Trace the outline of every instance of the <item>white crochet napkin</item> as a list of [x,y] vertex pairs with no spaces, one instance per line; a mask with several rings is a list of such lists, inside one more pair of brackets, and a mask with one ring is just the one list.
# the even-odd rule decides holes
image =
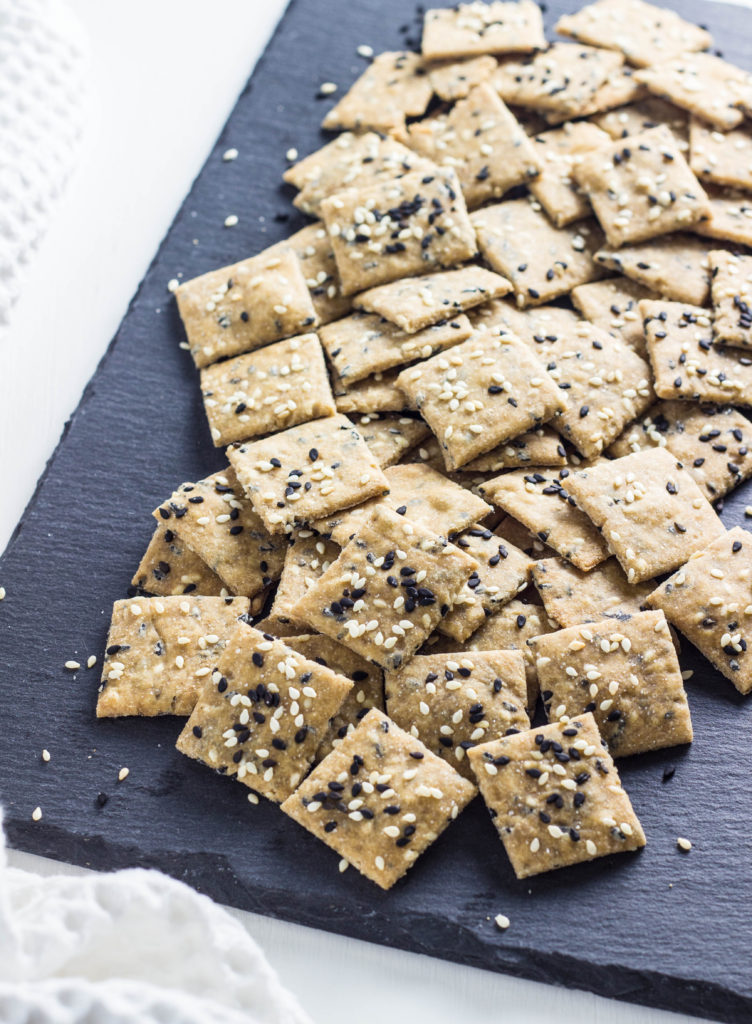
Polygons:
[[282,985],[261,951],[239,922],[208,898],[158,872],[136,869],[81,877],[59,876],[44,877],[7,866],[0,818],[0,1020],[5,1024],[260,1024],[312,1024],[308,1016]]
[[81,26],[61,0],[0,0],[0,337],[5,332],[28,265],[50,221],[51,213],[77,158],[88,106],[89,88],[88,46]]

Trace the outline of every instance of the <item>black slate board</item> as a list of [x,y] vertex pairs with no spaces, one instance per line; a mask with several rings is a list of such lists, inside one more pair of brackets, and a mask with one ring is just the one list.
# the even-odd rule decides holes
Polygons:
[[[485,968],[729,1022],[752,1019],[750,786],[752,708],[685,643],[683,667],[696,669],[688,687],[696,735],[693,747],[622,761],[622,775],[649,839],[647,850],[517,882],[480,801],[475,802],[397,887],[386,895],[352,871],[339,875],[336,856],[267,803],[252,807],[243,788],[180,756],[173,747],[179,724],[174,719],[96,721],[93,714],[99,671],[65,672],[64,661],[102,652],[112,601],[122,595],[152,532],[150,512],[181,480],[198,478],[224,464],[210,444],[191,360],[178,346],[183,334],[165,283],[181,270],[186,278],[251,254],[302,225],[302,218],[276,222],[275,213],[290,214],[289,196],[279,184],[288,146],[307,154],[319,144],[318,121],[331,101],[315,99],[319,83],[329,80],[346,86],[365,66],[355,47],[365,41],[378,50],[404,46],[405,36],[417,38],[413,8],[398,0],[293,0],[164,242],[60,442],[0,564],[7,598],[0,608],[0,693],[4,708],[0,760],[0,794],[11,844],[17,848],[100,869],[139,865],[157,867],[228,904],[357,937]],[[742,8],[686,0],[673,5],[689,18],[709,24],[729,60],[751,67],[752,18]],[[723,517],[728,526],[741,521],[752,492],[748,485],[727,501]],[[571,0],[549,0],[548,23],[574,6]],[[696,845],[687,857],[675,849],[678,835],[689,835]],[[500,910],[514,922],[504,935],[492,923]],[[220,154],[231,145],[241,150],[237,161],[223,164]],[[232,231],[222,227],[227,212],[238,212],[241,223]],[[38,803],[45,812],[36,825],[29,815]],[[127,782],[115,782],[122,765],[131,768]],[[53,753],[50,765],[40,761],[43,746]],[[661,781],[668,766],[677,769],[669,782]],[[104,808],[96,803],[100,791],[110,796]]]

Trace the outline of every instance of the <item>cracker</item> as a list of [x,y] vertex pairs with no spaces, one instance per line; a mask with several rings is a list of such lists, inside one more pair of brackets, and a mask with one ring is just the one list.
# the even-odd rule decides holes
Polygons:
[[272,801],[280,802],[290,795],[309,769],[321,741],[327,735],[330,719],[336,714],[352,687],[350,680],[299,654],[283,642],[243,624],[236,630],[219,660],[176,744],[182,753],[236,779]]
[[602,277],[602,272],[592,259],[593,253],[603,244],[603,236],[595,221],[589,219],[563,228],[556,228],[541,210],[539,203],[523,198],[508,201],[476,211],[471,217],[482,256],[492,268],[512,282],[517,304],[521,307],[543,303],[568,292],[575,286]]
[[707,196],[683,157],[670,130],[661,125],[634,136],[620,139],[587,154],[573,170],[573,176],[588,198],[611,246],[617,247],[627,242],[637,242],[689,227],[708,213]]
[[478,2],[461,4],[452,9],[431,9],[425,13],[422,40],[422,53],[426,60],[472,56],[478,54],[501,54],[517,52],[529,52],[546,47],[541,10],[532,0],[518,0],[514,2],[493,0],[489,3]]
[[375,313],[355,312],[349,316],[322,327],[319,336],[340,382],[348,386],[371,376],[434,354],[467,339],[472,333],[472,326],[464,314],[452,315],[411,334]]
[[96,713],[98,717],[176,715],[189,716],[218,657],[225,649],[238,624],[238,619],[249,612],[248,598],[191,596],[143,597],[115,602],[108,636]]
[[496,473],[503,469],[522,468],[528,466],[562,466],[566,464],[566,452],[556,432],[547,425],[510,439],[497,446],[490,451],[479,456],[463,466],[463,472]]
[[511,543],[533,559],[537,560],[556,556],[556,551],[541,540],[536,533],[530,530],[524,525],[510,515],[504,514],[496,528],[498,535]]
[[383,889],[389,889],[412,865],[475,795],[476,787],[375,708],[361,722],[282,805],[282,810]]
[[644,357],[646,353],[645,340],[638,305],[640,300],[653,297],[653,293],[645,287],[627,277],[617,277],[578,286],[573,289],[570,298],[583,317],[595,325],[619,338],[639,355]]
[[518,651],[477,652],[472,657],[448,654],[416,656],[408,665],[385,675],[385,689],[388,714],[395,723],[448,763],[467,779],[474,779],[466,754],[473,746],[507,734],[528,729],[530,724],[525,710],[526,686],[523,656]]
[[480,55],[469,59],[443,61],[431,65],[428,69],[429,78],[434,92],[439,98],[447,102],[454,102],[467,96],[473,88],[488,79],[498,66],[496,61],[491,55]]
[[336,673],[352,680],[353,685],[339,709],[330,721],[329,728],[316,753],[316,759],[320,761],[339,745],[346,736],[353,732],[358,723],[374,707],[384,712],[383,674],[381,670],[346,647],[320,634],[287,637],[284,643],[310,660],[326,666]]
[[202,559],[233,593],[253,597],[261,592],[279,577],[283,565],[285,543],[271,536],[244,493],[232,468],[228,468],[196,482],[184,483],[152,513],[159,523],[163,521],[178,532],[183,543]]
[[457,469],[502,442],[547,421],[565,406],[560,394],[540,363],[521,341],[510,335],[501,336],[493,329],[472,337],[447,353],[443,353],[402,372],[397,381],[442,443],[447,469]]
[[598,0],[573,14],[560,17],[555,26],[555,32],[595,46],[618,50],[633,64],[641,67],[662,63],[672,56],[705,49],[712,45],[712,38],[708,31],[683,19],[673,11],[638,0]]
[[[542,344],[546,341],[555,341],[561,336],[569,333],[576,328],[581,321],[577,313],[569,309],[550,305],[519,309],[507,302],[498,301],[485,319],[500,328],[505,328],[532,346],[532,343]],[[480,329],[480,322],[475,328]]]
[[274,245],[265,250],[266,254],[272,256],[283,249],[291,249],[299,259],[304,278],[309,290],[318,323],[325,324],[346,315],[351,310],[351,300],[341,294],[341,285],[330,239],[322,223],[318,221],[303,228],[281,242]]
[[292,610],[297,602],[338,557],[341,549],[336,543],[309,530],[299,530],[291,534],[279,582],[268,617],[264,621],[264,630],[277,635],[306,632],[306,623],[293,617]]
[[429,118],[412,124],[408,130],[408,139],[411,147],[437,164],[455,168],[468,208],[476,207],[493,198],[499,198],[512,187],[528,183],[538,175],[540,166],[535,147],[506,105],[488,83],[482,83],[471,91],[467,97],[458,101],[447,114]]
[[594,115],[591,121],[610,135],[612,139],[621,139],[638,134],[662,124],[668,127],[674,135],[678,146],[684,153],[689,147],[689,118],[687,112],[666,101],[654,96],[649,95],[636,102]]
[[335,408],[322,348],[316,334],[308,334],[282,341],[259,350],[201,369],[202,397],[214,444],[219,447],[334,414]]
[[547,615],[563,629],[582,623],[598,621],[603,618],[622,620],[626,616],[636,614],[653,587],[652,582],[631,585],[615,558],[610,558],[585,574],[559,557],[540,560],[534,564],[531,571],[533,581],[546,609]]
[[479,567],[475,574],[473,592],[487,616],[494,614],[526,587],[533,562],[529,556],[499,535],[496,531],[476,524],[455,538],[453,543],[477,560]]
[[468,266],[455,270],[397,281],[363,292],[354,299],[356,307],[386,319],[408,334],[413,335],[434,324],[453,318],[464,311],[497,297],[505,295],[512,289],[510,283],[499,275],[479,266]]
[[156,596],[174,596],[193,593],[209,596],[222,596],[227,593],[223,582],[180,538],[174,530],[157,525],[146,551],[131,581],[133,586]]
[[474,560],[426,528],[378,505],[374,509],[371,517],[337,559],[293,608],[293,615],[386,669],[397,668],[411,657],[447,612],[476,567]]
[[472,257],[476,250],[474,231],[468,217],[457,174],[451,168],[440,168],[431,174],[411,173],[395,180],[359,189],[350,189],[321,201],[322,218],[330,236],[344,294],[348,295],[401,278],[455,265]]
[[681,232],[633,245],[624,246],[616,250],[604,248],[595,254],[595,259],[604,266],[620,273],[660,296],[678,301],[701,305],[707,302],[709,290],[708,246],[702,240]]
[[432,89],[422,57],[406,50],[379,53],[346,93],[326,115],[322,122],[322,128],[329,130],[351,129],[356,131],[373,130],[387,133],[404,129],[405,117],[422,116],[431,98]]
[[612,51],[567,43],[555,43],[546,50],[526,59],[502,61],[493,78],[493,83],[503,100],[509,103],[533,108],[539,111],[550,111],[568,116],[578,116],[611,74],[623,65],[623,57]]
[[593,715],[586,714],[564,722],[557,722],[478,746],[468,755],[483,796],[517,877],[522,878],[615,853],[633,851],[645,845],[644,833],[621,783],[617,770],[601,739]]
[[290,249],[268,255],[263,252],[257,256],[211,272],[182,283],[175,294],[191,354],[197,367],[204,367],[222,358],[254,350],[268,343],[304,332],[318,322],[299,258]]
[[700,180],[748,190],[752,190],[752,129],[744,125],[726,132],[720,132],[693,116],[690,120],[690,166]]
[[424,464],[410,463],[388,467],[384,472],[390,492],[384,497],[373,498],[359,506],[316,521],[312,524],[318,532],[330,535],[335,542],[344,546],[369,518],[377,502],[443,537],[462,530],[488,515],[493,510],[482,499],[450,480],[444,475]]
[[[597,114],[639,101],[650,94],[645,86],[635,80],[634,69],[622,66],[610,72],[605,81],[582,107],[576,116],[583,117]],[[546,124],[552,126],[565,123],[571,115],[546,110],[544,117]]]
[[580,321],[576,328],[560,336],[554,341],[545,340],[536,346],[536,352],[545,363],[549,375],[567,395],[567,407],[553,422],[555,429],[587,458],[592,459],[598,455],[617,437],[628,423],[651,405],[654,400],[649,364],[624,343],[586,321]]
[[699,405],[682,401],[663,401],[654,406],[647,414],[634,422],[609,449],[609,454],[616,457],[655,447],[664,447],[681,462],[696,481],[709,500],[713,501],[723,496],[752,475],[752,423],[737,410],[729,406]]
[[721,187],[707,185],[708,201],[708,216],[692,227],[692,231],[702,236],[741,244],[752,247],[752,197],[747,193]]
[[752,691],[752,660],[746,656],[752,648],[752,638],[749,634],[750,617],[752,613],[752,539],[749,532],[737,526],[708,543],[649,597],[648,604],[661,609],[666,616],[743,695]]
[[711,289],[713,308],[713,333],[716,344],[745,348],[752,348],[752,257],[736,255],[724,250],[714,250],[708,253],[711,281]]
[[350,421],[339,414],[288,429],[265,439],[231,447],[227,453],[242,486],[269,532],[273,534],[288,532],[294,527],[307,525],[312,521],[387,491],[386,480],[376,460]]
[[642,451],[611,461],[605,460],[571,475],[567,486],[580,507],[601,531],[604,540],[627,574],[629,582],[638,583],[674,569],[725,529],[694,479],[666,449],[658,448],[653,451]]
[[639,305],[643,319],[648,353],[653,371],[655,392],[661,398],[673,398],[726,403],[730,401],[743,402],[752,390],[752,354],[747,354],[742,350],[715,345],[713,341],[710,314],[703,308],[662,300],[642,300]]
[[533,140],[542,172],[530,185],[530,190],[557,227],[563,227],[591,214],[590,204],[579,191],[572,177],[572,167],[581,160],[582,154],[608,142],[608,136],[593,124],[584,122],[567,122],[563,127],[544,132],[536,136]]
[[555,720],[591,712],[612,757],[622,757],[692,742],[693,734],[688,704],[676,651],[663,611],[648,611],[623,615],[617,623],[611,617],[530,640],[548,719]]
[[522,470],[509,472],[490,480],[480,488],[483,496],[522,523],[542,541],[581,570],[588,571],[608,557],[608,550],[605,542],[586,515],[577,507],[569,489],[573,476],[567,468],[558,471]]
[[420,419],[390,415],[375,414],[358,415],[353,422],[382,469],[396,464],[410,451],[431,435],[430,428]]
[[292,203],[311,216],[318,217],[322,200],[349,187],[364,187],[384,181],[390,181],[412,171],[430,172],[434,165],[395,139],[371,131],[361,135],[345,132],[318,150],[289,167],[283,176],[284,180],[300,190]]
[[752,75],[712,54],[706,53],[684,53],[639,71],[635,76],[653,93],[694,114],[722,130],[729,130],[741,124],[744,118],[744,108],[748,109],[752,103]]
[[333,380],[333,388],[335,395],[335,403],[339,413],[354,413],[393,412],[397,413],[410,410],[411,406],[408,398],[396,382],[402,369],[398,368],[384,373],[379,372],[349,385],[343,384],[340,377]]

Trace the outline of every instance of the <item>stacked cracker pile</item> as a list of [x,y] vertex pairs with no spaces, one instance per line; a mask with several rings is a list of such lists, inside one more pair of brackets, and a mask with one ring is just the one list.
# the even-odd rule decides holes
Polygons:
[[[215,445],[227,448],[228,467],[207,479],[181,485],[156,511],[157,529],[133,581],[144,595],[115,604],[98,714],[189,715],[177,748],[271,800],[383,888],[401,876],[481,788],[518,877],[641,846],[646,841],[612,759],[692,741],[692,727],[671,622],[744,694],[752,688],[746,635],[752,618],[752,538],[742,529],[725,530],[712,505],[752,473],[751,422],[739,411],[752,397],[752,225],[752,77],[713,55],[708,32],[638,0],[599,0],[556,25],[571,41],[546,44],[538,5],[523,0],[428,11],[421,53],[381,53],[323,120],[338,135],[287,171],[298,207],[317,220],[281,244],[179,286],[177,297]],[[530,729],[539,693],[549,723]]]

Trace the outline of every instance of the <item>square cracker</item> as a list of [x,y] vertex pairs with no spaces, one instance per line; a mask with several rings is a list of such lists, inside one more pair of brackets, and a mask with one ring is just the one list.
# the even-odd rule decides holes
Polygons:
[[[636,81],[634,68],[620,66],[610,72],[607,78],[580,110],[578,116],[587,117],[640,101],[649,94],[645,86]],[[569,120],[570,115],[560,112],[546,111],[543,116],[545,123],[550,126],[562,124]]]
[[436,654],[417,656],[399,670],[385,674],[385,689],[388,715],[396,724],[445,760],[467,779],[475,779],[465,754],[473,746],[504,735],[529,729],[529,720],[525,711],[526,685],[523,656],[517,651],[500,651],[477,652],[471,656]]
[[580,192],[572,177],[572,169],[581,159],[583,154],[609,142],[608,135],[591,122],[566,122],[562,127],[550,130],[537,135],[532,139],[541,169],[539,176],[530,183],[530,190],[557,227],[562,227],[591,215],[590,203]]
[[397,668],[411,657],[447,613],[476,567],[474,560],[419,523],[412,522],[379,505],[336,560],[293,608],[293,615],[386,669]]
[[344,131],[333,140],[287,169],[282,179],[300,190],[292,203],[311,216],[318,217],[322,200],[349,187],[361,187],[400,177],[412,171],[430,172],[434,165],[395,139],[372,131],[359,135]]
[[623,615],[618,622],[608,618],[532,639],[530,644],[536,657],[536,667],[547,714],[551,721],[591,712],[612,757],[621,757],[691,742],[693,735],[689,709],[676,650],[663,612],[647,611]]
[[295,526],[306,526],[312,521],[387,491],[387,482],[378,464],[352,423],[340,414],[284,430],[268,438],[230,447],[227,453],[241,485],[270,533],[289,533]]
[[422,52],[425,59],[432,60],[444,58],[473,56],[479,54],[501,54],[517,52],[529,52],[546,47],[541,10],[533,0],[493,0],[489,3],[476,2],[461,4],[452,9],[430,9],[425,13],[422,40]]
[[298,257],[306,284],[308,288],[318,324],[325,324],[346,315],[351,310],[351,300],[341,294],[341,284],[330,239],[322,223],[318,221],[301,229],[283,241],[269,247],[264,253],[272,257],[285,249],[289,249]]
[[641,241],[688,227],[708,213],[707,196],[680,151],[670,130],[661,125],[634,136],[620,139],[587,154],[573,170],[573,176],[588,198],[611,246],[618,247],[624,243]]
[[[458,547],[477,560],[479,566],[467,584],[478,608],[482,610],[485,616],[476,624],[481,625],[486,618],[495,614],[527,586],[533,561],[529,556],[495,531],[477,524],[452,539]],[[446,628],[457,612],[462,612],[462,606],[456,606],[442,622],[438,628],[447,635],[457,637],[457,632]]]
[[279,342],[256,351],[201,369],[201,387],[205,410],[215,446],[222,446],[330,415],[336,412],[321,344],[316,334],[308,334]]
[[353,422],[382,469],[397,464],[410,451],[431,435],[430,429],[422,420],[403,416],[385,415],[375,413],[358,415],[353,418]]
[[356,311],[347,317],[321,327],[319,337],[340,382],[350,385],[376,374],[401,366],[420,358],[425,358],[467,339],[472,333],[472,327],[468,319],[461,313],[442,318],[440,322],[429,325],[413,333],[408,333],[381,315]]
[[497,473],[503,469],[511,469],[529,466],[562,466],[566,464],[566,452],[557,433],[548,425],[510,439],[474,459],[462,467],[464,472]]
[[492,329],[472,337],[449,352],[441,354],[402,372],[397,382],[421,413],[441,443],[448,470],[457,469],[502,442],[547,421],[566,406],[564,400],[538,360],[520,340],[511,335],[500,335],[498,330]]
[[193,593],[209,596],[224,596],[227,592],[224,582],[183,542],[174,530],[158,525],[155,529],[146,551],[131,581],[133,586],[156,596],[174,596]]
[[555,429],[587,458],[594,458],[616,439],[627,424],[651,405],[654,400],[649,364],[623,342],[587,321],[580,321],[574,329],[566,332],[553,341],[543,340],[535,345],[536,353],[545,365],[550,376],[567,395],[567,407],[552,421]]
[[353,685],[350,680],[299,654],[283,642],[242,624],[230,639],[175,745],[182,753],[232,777],[271,800],[279,803],[290,795],[309,769],[320,743],[327,734],[330,720],[338,711]]
[[264,620],[265,630],[276,634],[278,629],[288,633],[292,632],[306,633],[306,623],[293,617],[292,610],[297,602],[338,557],[341,549],[336,543],[309,530],[298,530],[291,534],[279,583],[268,617]]
[[471,265],[459,269],[397,281],[361,293],[353,300],[357,308],[376,314],[390,321],[403,331],[413,334],[490,300],[507,294],[512,287],[505,278],[482,267]]
[[646,355],[645,341],[638,304],[640,300],[654,297],[650,290],[625,276],[606,279],[578,286],[572,290],[570,298],[582,316],[596,326],[612,334],[642,357]]
[[752,197],[749,193],[728,188],[707,185],[708,201],[708,216],[693,226],[693,232],[702,236],[737,243],[752,247]]
[[[709,293],[708,244],[687,233],[677,232],[644,242],[625,246],[615,250],[604,247],[595,256],[596,261],[609,269],[625,275],[629,279],[660,296],[677,301],[701,305],[706,304]],[[653,296],[640,296],[647,299]]]
[[486,482],[480,489],[483,496],[523,524],[542,541],[581,570],[588,571],[608,557],[608,550],[605,542],[588,518],[577,506],[569,491],[572,475],[568,469],[558,471],[520,470],[505,473]]
[[737,526],[705,545],[676,573],[663,583],[648,599],[649,605],[662,609],[666,616],[743,695],[752,691],[752,659],[747,657],[752,649],[750,626],[752,614],[752,538],[749,532]]
[[496,60],[491,55],[480,55],[466,59],[441,61],[430,65],[428,69],[429,78],[434,92],[439,98],[447,102],[454,102],[467,96],[473,88],[488,79],[498,66]]
[[415,117],[423,114],[431,98],[432,89],[423,60],[419,55],[408,51],[389,51],[378,54],[347,92],[325,116],[321,126],[328,130],[348,129],[357,131],[372,130],[387,133],[404,129],[405,117]]
[[615,52],[583,45],[557,42],[546,50],[525,59],[503,61],[493,77],[493,83],[503,100],[512,104],[533,108],[538,111],[549,111],[570,117],[579,115],[610,75],[624,64],[623,57]]
[[476,793],[476,787],[375,708],[359,724],[282,805],[282,810],[383,889],[389,889],[452,821]]
[[197,367],[204,367],[222,358],[254,350],[268,343],[304,332],[318,321],[299,258],[290,249],[268,255],[264,253],[182,283],[175,292],[179,311],[186,333],[191,354]]
[[441,168],[430,174],[414,172],[395,180],[357,189],[349,189],[321,201],[321,215],[331,240],[344,295],[348,295],[401,278],[455,265],[472,257],[476,250],[474,230],[468,218],[465,203],[456,173],[450,168]]
[[184,483],[152,513],[154,518],[177,530],[182,541],[212,569],[232,593],[254,597],[279,577],[284,559],[285,543],[271,536],[245,495],[232,468],[228,468],[199,481]]
[[569,720],[551,724],[474,747],[468,755],[483,796],[518,879],[614,853],[632,851],[645,845],[645,837],[612,760],[600,736],[593,715],[588,714]]
[[476,324],[476,329],[480,329],[483,323],[505,329],[529,344],[541,344],[545,341],[555,341],[560,336],[570,332],[579,324],[581,319],[575,311],[552,305],[546,305],[521,309],[501,299],[488,304],[491,309]]
[[349,735],[373,706],[384,712],[383,674],[381,669],[361,657],[346,647],[321,634],[305,634],[285,638],[285,644],[310,660],[327,667],[338,674],[352,680],[353,685],[339,709],[330,721],[329,728],[316,753],[316,760],[321,761]]
[[238,619],[249,612],[249,600],[245,598],[191,596],[146,597],[115,601],[108,635],[97,707],[97,717],[176,715],[190,715],[210,672],[238,626]]
[[411,410],[410,401],[396,382],[401,371],[399,367],[390,371],[378,372],[349,385],[333,374],[333,388],[335,395],[335,402],[338,412],[351,414],[356,413],[402,412]]
[[748,190],[752,190],[752,129],[745,124],[726,132],[720,132],[696,117],[691,117],[690,122],[690,166],[700,180]]
[[523,524],[507,514],[503,514],[503,517],[496,527],[496,532],[503,538],[513,544],[534,560],[556,556],[555,550],[541,540],[536,533],[530,530]]
[[661,63],[672,56],[705,49],[712,45],[712,37],[706,30],[685,20],[673,11],[638,0],[598,0],[573,14],[562,16],[555,25],[556,32],[591,45],[618,50],[633,64],[641,67]]
[[716,344],[752,349],[752,257],[737,255],[724,250],[714,250],[708,253],[711,279],[711,293],[713,308],[713,333]]
[[652,93],[677,105],[722,130],[727,130],[737,127],[744,119],[744,109],[752,107],[752,75],[710,53],[685,53],[640,70],[636,75],[637,80],[645,84]]
[[662,300],[642,300],[639,305],[643,321],[649,358],[652,366],[656,394],[662,398],[726,403],[731,402],[743,403],[752,392],[752,354],[738,349],[715,345],[712,338],[711,315],[709,311],[700,307]]
[[471,221],[477,233],[478,246],[483,257],[492,268],[512,282],[517,303],[521,307],[543,303],[568,292],[577,285],[597,279],[604,275],[591,256],[603,244],[603,236],[595,221],[590,219],[562,228],[555,227],[537,203],[527,198],[520,198],[487,207],[472,214]]
[[752,423],[737,410],[729,406],[699,405],[683,401],[663,401],[654,406],[648,413],[631,424],[610,448],[608,454],[617,458],[635,452],[656,447],[664,447],[682,463],[711,502],[721,497],[752,475]]
[[592,117],[592,122],[609,134],[612,139],[621,139],[638,134],[662,124],[668,127],[676,138],[678,147],[684,152],[689,147],[689,117],[687,112],[669,102],[648,94],[645,98],[609,111],[599,113]]
[[384,472],[390,492],[385,496],[374,498],[355,507],[314,522],[313,526],[319,533],[329,534],[336,543],[344,546],[368,519],[377,503],[412,521],[420,524],[442,537],[447,537],[486,517],[493,510],[481,498],[425,464],[409,463],[388,467]]
[[489,84],[483,83],[471,91],[467,97],[456,102],[448,113],[413,123],[408,129],[408,140],[411,147],[437,164],[452,167],[456,170],[468,208],[476,207],[493,198],[499,198],[512,187],[528,183],[538,175],[540,166],[536,151],[525,131],[499,96]]
[[579,506],[599,529],[611,552],[616,556],[631,582],[640,582],[676,568],[713,538],[724,532],[724,527],[693,478],[667,449],[658,448],[653,451],[643,451],[610,461],[605,460],[571,475],[567,485]]
[[653,589],[652,581],[631,585],[615,558],[610,558],[585,573],[558,557],[540,560],[533,565],[531,572],[533,581],[550,618],[564,628],[587,622],[596,622],[603,618],[620,620],[639,611],[646,597]]

